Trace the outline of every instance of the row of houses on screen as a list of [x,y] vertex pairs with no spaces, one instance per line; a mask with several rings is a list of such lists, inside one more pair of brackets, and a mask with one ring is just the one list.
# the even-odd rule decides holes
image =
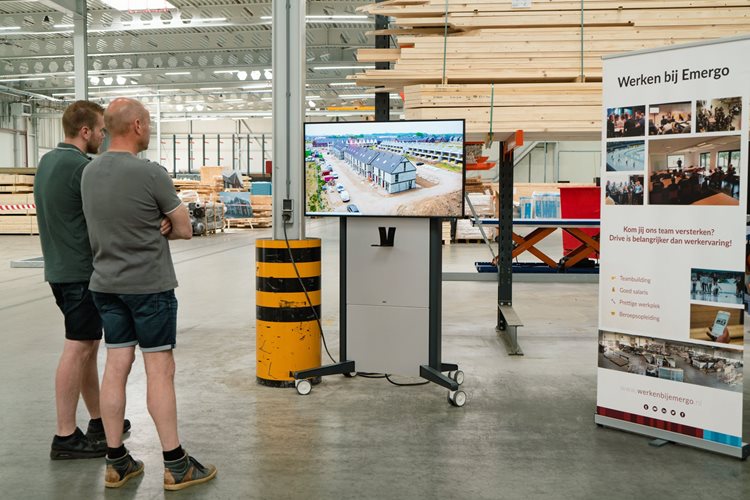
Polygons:
[[377,147],[397,154],[415,156],[433,162],[444,162],[459,165],[463,162],[463,144],[460,142],[445,142],[441,143],[396,141],[382,141]]
[[408,190],[416,187],[416,167],[410,160],[402,155],[352,144],[344,140],[329,142],[329,150],[338,158],[346,161],[354,172],[361,176],[371,180],[391,194]]

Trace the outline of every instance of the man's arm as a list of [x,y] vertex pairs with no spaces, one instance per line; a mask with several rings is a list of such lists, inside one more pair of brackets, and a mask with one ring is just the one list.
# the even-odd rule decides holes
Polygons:
[[192,226],[187,208],[182,202],[179,206],[169,213],[165,214],[171,223],[171,231],[166,235],[168,239],[172,240],[179,239],[184,239],[188,240],[192,238],[193,233]]

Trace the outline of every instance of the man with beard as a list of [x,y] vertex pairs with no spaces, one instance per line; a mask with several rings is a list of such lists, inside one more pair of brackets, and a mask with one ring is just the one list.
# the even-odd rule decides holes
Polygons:
[[[81,179],[84,168],[91,160],[86,154],[97,154],[104,138],[103,107],[89,101],[77,101],[69,106],[63,114],[62,123],[65,139],[41,158],[35,180],[34,194],[44,263],[45,280],[49,283],[57,304],[64,316],[65,340],[55,377],[57,428],[51,447],[50,456],[53,460],[103,457],[105,453],[104,432],[100,416],[97,353],[102,333],[102,324],[88,287],[93,268],[86,223],[82,209],[81,190]],[[90,419],[86,435],[76,426],[76,409],[81,395],[90,415]],[[124,432],[130,428],[130,421],[124,421]]]
[[[83,202],[94,259],[91,286],[94,301],[103,321],[107,358],[101,393],[101,406],[107,441],[105,487],[116,488],[143,472],[143,462],[133,459],[122,443],[121,432],[125,406],[127,382],[138,344],[142,353],[146,373],[148,410],[155,424],[163,453],[165,490],[176,490],[211,480],[217,473],[213,465],[204,466],[183,450],[178,434],[175,390],[174,386],[177,304],[174,290],[178,284],[167,240],[192,238],[192,226],[187,209],[176,194],[172,179],[160,165],[137,157],[138,153],[148,149],[150,138],[150,115],[142,104],[133,99],[117,98],[108,106],[104,118],[111,141],[108,151],[89,164],[84,171],[81,186]],[[162,223],[165,217],[172,222],[166,232]]]

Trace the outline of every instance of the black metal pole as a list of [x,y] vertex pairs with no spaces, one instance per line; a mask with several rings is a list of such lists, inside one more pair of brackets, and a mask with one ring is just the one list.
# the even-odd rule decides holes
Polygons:
[[193,155],[192,138],[191,134],[187,134],[188,152],[188,173],[192,172],[191,171],[192,164],[193,160]]
[[205,166],[206,164],[206,139],[205,134],[202,134],[202,165]]
[[217,166],[221,166],[221,154],[220,152],[221,148],[220,143],[221,145],[221,138],[220,134],[217,134]]
[[250,162],[251,158],[250,155],[250,151],[251,139],[249,133],[247,136],[247,172],[248,178],[250,175]]
[[[390,121],[390,96],[388,92],[380,92],[375,94],[375,121]],[[376,35],[375,40],[375,49],[386,49],[390,47],[390,35]],[[376,15],[375,20],[375,26],[376,30],[388,29],[389,25],[387,16]],[[390,69],[390,62],[376,62],[375,69]],[[378,4],[384,0],[377,0]]]
[[262,134],[261,141],[261,174],[265,174],[265,134]]
[[[500,142],[499,147],[500,151],[499,172],[499,185],[498,190],[499,194],[498,255],[498,304],[512,306],[512,257],[513,243],[512,238],[513,216],[513,153],[504,154],[504,143]],[[503,327],[504,320],[498,308],[498,328]]]
[[173,137],[173,176],[176,177],[177,169],[177,149],[176,144],[177,146],[176,134],[174,134]]

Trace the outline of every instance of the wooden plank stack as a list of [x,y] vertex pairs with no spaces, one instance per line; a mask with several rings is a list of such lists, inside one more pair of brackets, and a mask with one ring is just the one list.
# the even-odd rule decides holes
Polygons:
[[35,204],[33,194],[34,175],[23,173],[18,173],[19,171],[28,172],[30,169],[6,169],[4,173],[0,173],[0,234],[39,234]]
[[253,195],[251,198],[251,202],[253,213],[252,223],[254,227],[264,228],[268,228],[272,226],[272,196],[268,195]]
[[[404,90],[405,119],[466,118],[469,137],[482,137],[491,130],[500,141],[518,129],[523,129],[528,140],[596,140],[600,138],[602,56],[631,51],[739,35],[750,32],[750,0],[549,0],[532,0],[530,8],[513,8],[511,0],[446,0],[438,0],[391,0],[359,8],[367,13],[391,16],[396,28],[373,33],[396,35],[399,49],[361,49],[362,61],[394,61],[391,70],[368,70],[353,76],[359,86],[385,86],[397,91]],[[493,83],[494,99],[490,98]]]
[[12,174],[0,173],[0,193],[33,193],[34,175]]

